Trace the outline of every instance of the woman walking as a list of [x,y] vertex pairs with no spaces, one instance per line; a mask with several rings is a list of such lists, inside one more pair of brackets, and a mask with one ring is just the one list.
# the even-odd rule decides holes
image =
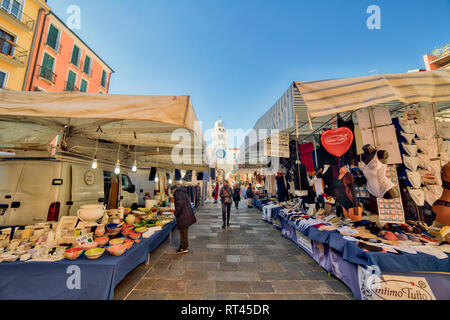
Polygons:
[[233,191],[233,200],[235,204],[236,209],[238,209],[241,196],[240,197],[241,190],[240,185],[236,183],[234,186]]
[[248,208],[252,208],[253,206],[252,207],[253,193],[252,186],[250,183],[246,191],[246,196],[248,200]]
[[226,226],[230,227],[230,215],[232,199],[232,192],[231,188],[230,188],[227,180],[223,181],[223,186],[220,190],[220,197],[222,204],[222,212],[223,224],[222,228],[225,228]]
[[214,203],[218,203],[219,191],[219,185],[217,182],[216,185],[215,185],[213,193]]

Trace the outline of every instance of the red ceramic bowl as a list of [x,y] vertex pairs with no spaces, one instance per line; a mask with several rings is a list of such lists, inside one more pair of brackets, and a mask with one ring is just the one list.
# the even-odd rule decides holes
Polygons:
[[75,260],[79,258],[83,252],[84,251],[83,248],[79,247],[75,248],[72,248],[65,250],[65,258],[69,260]]
[[129,236],[130,234],[135,233],[134,231],[130,229],[125,229],[127,230],[123,230],[122,233],[123,236]]
[[99,237],[94,239],[94,241],[98,243],[98,246],[103,246],[107,245],[109,241],[109,237],[107,236],[103,237]]
[[130,234],[129,233],[129,237],[134,240],[139,240],[141,238],[141,234],[136,232],[134,232]]
[[134,228],[134,225],[124,225],[122,228],[123,231],[128,230]]
[[133,247],[134,241],[131,239],[125,239],[124,241],[124,245],[127,246],[128,251],[130,248],[131,250],[132,245]]

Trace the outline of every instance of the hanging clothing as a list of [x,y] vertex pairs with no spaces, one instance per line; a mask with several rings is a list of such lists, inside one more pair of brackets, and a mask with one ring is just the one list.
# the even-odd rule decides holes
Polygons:
[[288,200],[288,193],[287,188],[285,183],[285,179],[284,175],[277,175],[276,179],[277,187],[278,202],[283,202]]
[[394,187],[393,183],[386,175],[387,165],[382,163],[378,158],[376,151],[372,160],[366,165],[362,160],[360,168],[363,172],[367,180],[367,188],[370,193],[377,198],[383,198],[386,193],[387,192]]
[[300,159],[301,163],[305,165],[307,172],[308,172],[314,171],[314,165],[312,153],[314,150],[314,145],[311,141],[310,143],[302,144],[299,145]]
[[356,207],[356,188],[355,181],[353,175],[348,171],[342,178],[337,180],[336,187],[336,200],[337,204],[343,207],[348,211],[351,207],[352,208]]
[[316,175],[318,179],[319,178],[322,179],[324,184],[324,193],[328,196],[333,196],[335,195],[334,188],[334,183],[333,170],[331,167],[327,167],[327,169],[323,169],[323,172]]

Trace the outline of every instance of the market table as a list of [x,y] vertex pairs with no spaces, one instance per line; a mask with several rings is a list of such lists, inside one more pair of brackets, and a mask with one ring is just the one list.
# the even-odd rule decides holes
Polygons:
[[10,263],[6,262],[0,263],[0,299],[17,300],[108,300],[113,299],[115,286],[130,272],[138,266],[146,261],[150,253],[166,240],[176,226],[176,222],[172,221],[164,226],[161,230],[156,232],[150,237],[134,244],[132,248],[120,257],[113,256],[106,252],[99,260],[89,260],[84,255],[75,261],[63,260],[56,262],[18,262]]
[[[350,288],[357,299],[433,299],[450,300],[450,255],[445,259],[439,259],[431,255],[418,252],[414,254],[403,252],[399,255],[390,253],[368,252],[357,246],[356,242],[347,240],[337,231],[320,231],[312,225],[302,230],[281,211],[272,209],[272,216],[281,219],[281,234],[295,243],[307,253],[327,271],[341,280]],[[377,269],[381,280],[377,280],[380,287],[372,290],[367,287],[367,280]]]

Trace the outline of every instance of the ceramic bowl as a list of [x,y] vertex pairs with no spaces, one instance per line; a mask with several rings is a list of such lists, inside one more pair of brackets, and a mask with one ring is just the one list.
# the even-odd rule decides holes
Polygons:
[[115,238],[117,239],[113,239],[109,241],[109,243],[111,246],[122,245],[124,242],[125,238]]
[[120,231],[121,229],[122,228],[117,225],[119,224],[113,223],[112,224],[108,224],[106,227],[107,231],[112,234],[115,233],[121,232]]
[[135,243],[140,243],[142,240],[142,238],[140,238],[135,240],[134,239]]
[[98,247],[98,244],[95,240],[94,242],[90,242],[84,245],[83,248],[85,250],[93,249],[94,248]]
[[90,249],[85,252],[85,255],[88,259],[93,260],[97,259],[101,257],[105,251],[105,248],[92,248],[94,249]]
[[140,233],[134,232],[133,234],[132,232],[129,236],[131,239],[136,240],[140,239],[142,235]]
[[99,237],[94,239],[97,244],[98,242],[98,246],[105,246],[107,245],[109,241],[109,237],[105,236],[103,237]]
[[135,232],[131,229],[126,229],[128,230],[123,230],[122,233],[123,236],[127,237],[132,233],[133,233]]
[[138,227],[140,228],[136,228],[135,231],[135,232],[139,233],[143,233],[147,231],[147,227]]
[[125,239],[124,241],[124,245],[127,246],[127,249],[131,249],[132,245],[133,247],[134,241],[131,239]]
[[76,248],[72,248],[65,250],[64,255],[66,259],[71,260],[75,260],[79,258],[82,254],[84,250],[80,247]]
[[132,209],[130,208],[124,208],[124,215],[129,215],[127,214],[131,213]]
[[121,244],[123,245],[116,245],[108,247],[107,251],[112,255],[116,256],[120,256],[125,253],[127,249],[127,245]]
[[20,256],[12,255],[5,255],[0,258],[4,260],[2,261],[8,262],[12,262],[16,261],[19,257]]
[[122,231],[129,230],[135,227],[135,225],[133,224],[129,224],[131,225],[125,225],[122,227]]

